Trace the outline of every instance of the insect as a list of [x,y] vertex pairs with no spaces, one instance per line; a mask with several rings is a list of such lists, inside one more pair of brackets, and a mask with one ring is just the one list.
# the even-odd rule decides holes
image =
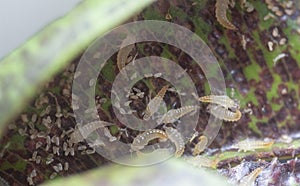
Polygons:
[[243,152],[250,151],[255,151],[257,149],[261,149],[270,148],[274,143],[274,141],[267,141],[269,142],[264,141],[254,140],[247,139],[242,141],[241,141],[234,145],[233,146],[234,148],[238,148],[238,151],[245,151]]
[[175,129],[171,127],[164,127],[165,130],[167,135],[168,139],[175,144],[176,149],[175,153],[175,157],[180,157],[183,153],[185,148],[185,144],[181,134]]
[[135,46],[135,44],[131,44],[131,45],[126,46],[120,49],[117,55],[117,65],[120,72],[126,65],[126,63],[130,61],[131,59],[132,61],[132,57],[130,58],[129,59],[129,54],[133,49]]
[[144,120],[149,120],[150,117],[158,110],[163,99],[165,94],[168,89],[169,85],[167,85],[163,87],[162,88],[157,94],[148,104],[146,108],[145,113],[143,117]]
[[191,105],[192,106],[186,106],[176,109],[172,109],[170,110],[161,117],[158,121],[158,123],[172,123],[174,122],[183,116],[197,109],[198,107],[199,106],[195,106]]
[[239,110],[237,110],[234,112],[227,109],[223,107],[215,105],[209,105],[208,110],[208,112],[215,116],[217,118],[227,121],[231,122],[238,121],[241,117],[242,114],[241,113]]
[[79,128],[74,130],[70,135],[70,137],[69,141],[68,141],[70,145],[76,143],[80,142],[87,138],[89,134],[90,134],[94,131],[98,129],[103,127],[112,125],[111,123],[103,121],[93,121]]
[[150,141],[154,139],[160,138],[161,139],[166,139],[168,138],[167,134],[163,131],[158,129],[150,129],[146,131],[139,135],[135,138],[134,139],[132,144],[131,145],[131,149],[134,151],[138,151],[144,148],[148,143]]
[[254,185],[254,183],[256,179],[263,169],[264,168],[260,167],[258,168],[257,168],[254,170],[249,174],[241,179],[238,185],[239,186],[250,186]]
[[212,103],[220,105],[225,108],[228,109],[232,109],[234,111],[240,108],[238,101],[233,100],[229,97],[226,95],[208,95],[210,96],[205,96],[198,98],[199,101],[208,103]]
[[230,5],[230,0],[216,0],[216,5],[215,3],[216,10],[215,12],[217,20],[221,25],[228,29],[233,30],[237,30],[236,26],[234,25],[227,19],[226,12],[228,8],[229,3]]
[[199,139],[199,141],[195,146],[193,150],[193,156],[199,155],[205,148],[208,142],[208,141],[207,137],[203,135],[204,136],[200,136]]
[[185,157],[184,160],[188,163],[192,165],[197,167],[201,167],[216,168],[217,164],[218,164],[219,160],[218,158],[214,159],[211,159],[205,156],[199,155],[198,155],[194,157],[188,156],[190,157]]

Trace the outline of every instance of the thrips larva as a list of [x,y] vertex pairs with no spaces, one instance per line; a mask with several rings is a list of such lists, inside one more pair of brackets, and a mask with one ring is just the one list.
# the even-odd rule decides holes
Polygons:
[[178,130],[171,127],[164,127],[165,130],[169,140],[174,143],[174,144],[176,148],[175,157],[179,157],[182,156],[183,153],[185,148],[185,144],[182,136]]
[[133,49],[135,46],[135,44],[131,44],[131,45],[126,46],[120,49],[117,55],[117,65],[120,72],[124,66],[125,68],[127,62],[131,60],[130,58],[129,60],[129,54]]
[[262,172],[263,168],[262,167],[258,167],[260,168],[257,168],[254,170],[249,174],[242,178],[239,183],[238,186],[247,186],[254,185],[256,179],[261,172]]
[[79,129],[74,129],[76,130],[72,132],[70,136],[69,144],[72,144],[77,143],[82,141],[86,138],[87,138],[89,134],[90,134],[94,131],[105,126],[109,126],[112,125],[111,123],[103,121],[93,121],[83,126]]
[[238,121],[241,117],[242,114],[241,113],[239,110],[237,110],[234,112],[217,105],[210,105],[208,108],[208,112],[215,116],[215,117],[226,121],[233,122]]
[[157,112],[160,106],[165,94],[168,89],[169,85],[165,85],[157,94],[152,100],[150,100],[146,108],[145,113],[143,117],[144,120],[149,120],[150,117],[156,112]]
[[157,122],[160,123],[172,123],[176,121],[183,116],[197,109],[198,107],[199,106],[195,106],[191,105],[192,106],[186,106],[176,109],[172,109],[170,110],[161,117]]
[[200,136],[199,139],[199,141],[195,146],[193,150],[193,156],[199,155],[206,147],[206,146],[208,143],[208,139],[207,137],[203,135],[204,136]]
[[230,1],[228,0],[216,0],[216,5],[215,3],[216,10],[215,12],[217,20],[220,24],[226,28],[231,30],[235,30],[237,29],[236,26],[231,23],[227,18],[226,11],[227,13],[228,6],[230,3]]
[[219,160],[218,158],[214,159],[211,159],[205,156],[199,155],[193,157],[192,156],[186,157],[184,159],[186,162],[196,167],[201,167],[216,168],[217,164],[218,164]]
[[238,148],[238,151],[245,151],[243,152],[250,151],[255,151],[257,149],[263,149],[272,147],[272,146],[274,143],[274,141],[266,141],[256,140],[246,139],[242,141],[241,141],[236,144],[233,145],[234,148]]
[[150,129],[146,131],[139,135],[135,138],[134,139],[132,144],[131,145],[131,149],[134,151],[138,151],[144,148],[148,143],[150,141],[157,138],[162,139],[166,139],[168,138],[167,134],[163,131],[158,129]]
[[234,111],[240,108],[238,101],[232,99],[226,95],[207,95],[209,96],[204,96],[199,98],[198,100],[202,102],[211,103],[213,103],[221,106],[227,109],[232,109]]

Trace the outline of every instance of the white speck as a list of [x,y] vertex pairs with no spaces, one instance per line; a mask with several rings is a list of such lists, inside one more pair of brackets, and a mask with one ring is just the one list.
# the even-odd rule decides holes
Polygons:
[[274,65],[275,66],[278,61],[283,58],[289,55],[286,55],[288,54],[282,53],[280,54],[273,59]]
[[54,172],[50,175],[50,179],[54,179],[57,175],[57,174],[58,173]]

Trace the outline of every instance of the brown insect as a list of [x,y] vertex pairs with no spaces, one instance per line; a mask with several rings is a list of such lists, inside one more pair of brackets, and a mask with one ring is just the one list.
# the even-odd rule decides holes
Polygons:
[[238,151],[245,151],[243,152],[250,151],[255,151],[257,149],[261,149],[270,148],[274,143],[274,141],[269,141],[269,142],[257,140],[253,140],[248,139],[241,141],[234,145],[233,146],[234,148],[238,148]]
[[145,113],[143,117],[144,120],[149,120],[150,117],[156,112],[157,112],[160,106],[165,94],[168,89],[169,85],[165,85],[157,94],[152,100],[150,100],[146,108]]
[[230,0],[216,0],[216,5],[215,3],[216,10],[215,12],[217,20],[221,25],[228,29],[233,30],[237,30],[236,26],[231,23],[228,19],[226,13],[228,9],[229,3],[230,5]]
[[213,115],[217,118],[227,121],[232,122],[238,121],[241,117],[242,114],[241,113],[239,110],[237,110],[234,112],[223,107],[218,105],[209,105],[208,110],[209,113]]
[[262,172],[263,168],[262,167],[258,167],[260,168],[257,168],[254,170],[249,174],[241,179],[238,185],[239,186],[247,186],[254,185],[256,179],[261,172]]
[[191,105],[193,106],[186,106],[176,109],[172,109],[170,110],[161,117],[158,121],[158,123],[172,123],[174,122],[183,116],[197,109],[198,107],[199,106],[195,106]]
[[175,157],[179,157],[182,156],[183,153],[185,148],[185,144],[181,134],[175,129],[171,127],[164,127],[165,130],[169,140],[175,144],[176,149],[175,153]]
[[210,96],[205,96],[198,98],[199,101],[207,103],[212,103],[220,105],[227,109],[236,110],[240,108],[239,102],[232,99],[226,95],[208,95]]
[[146,131],[139,135],[135,138],[134,139],[132,144],[131,145],[131,149],[134,151],[138,151],[144,148],[148,143],[150,141],[157,138],[162,139],[167,139],[168,137],[168,136],[164,131],[157,129],[150,129]]
[[202,135],[204,136],[200,136],[199,139],[199,141],[195,146],[193,150],[193,156],[199,155],[206,147],[207,143],[208,145],[208,140],[206,136]]

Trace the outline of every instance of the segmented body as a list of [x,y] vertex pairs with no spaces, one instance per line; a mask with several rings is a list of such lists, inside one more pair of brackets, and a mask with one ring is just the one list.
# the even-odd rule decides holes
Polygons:
[[161,139],[166,139],[168,138],[167,134],[163,131],[158,129],[151,129],[149,130],[148,130],[139,135],[135,138],[134,139],[132,144],[131,145],[131,149],[134,151],[138,151],[144,148],[148,143],[150,141],[154,139],[160,138]]
[[158,123],[172,123],[174,122],[183,116],[197,109],[199,107],[197,106],[186,106],[176,109],[172,109],[170,110],[162,116],[162,118],[158,120]]
[[241,179],[238,185],[239,186],[250,186],[254,185],[256,179],[261,172],[262,172],[263,168],[262,167],[258,167],[260,168],[257,168],[254,170],[249,174]]
[[148,104],[146,108],[145,113],[143,117],[144,120],[148,120],[155,112],[157,112],[160,106],[165,94],[168,89],[169,85],[167,85],[163,87],[162,88],[157,94]]
[[208,138],[205,136],[200,136],[199,139],[199,141],[195,146],[193,150],[193,156],[199,155],[203,150],[204,152],[204,148],[205,150],[207,143],[208,145]]
[[90,134],[94,131],[100,128],[107,126],[114,125],[108,122],[102,121],[93,121],[79,128],[74,130],[70,135],[69,143],[72,144],[80,142],[87,138],[89,134]]
[[214,159],[208,159],[210,158],[200,155],[198,155],[194,157],[189,156],[191,157],[185,157],[184,160],[188,163],[196,167],[201,167],[216,168],[217,165],[219,161],[218,158],[213,160]]
[[216,9],[215,13],[216,15],[217,21],[223,26],[228,29],[235,30],[237,29],[236,26],[231,23],[228,19],[226,13],[228,9],[229,3],[230,5],[230,0],[216,0],[216,6],[215,4]]
[[182,156],[183,153],[185,148],[185,144],[181,134],[175,129],[171,127],[164,127],[165,130],[169,140],[174,143],[175,147],[176,147],[175,156],[175,157],[179,157]]
[[129,61],[128,57],[130,52],[132,51],[135,46],[136,45],[132,44],[127,46],[126,46],[120,49],[117,55],[117,65],[120,72],[124,67],[125,67],[127,62]]
[[274,141],[269,141],[269,142],[257,140],[253,140],[248,139],[241,141],[234,145],[232,146],[239,149],[238,151],[245,151],[243,152],[250,151],[255,151],[257,149],[261,149],[270,148],[274,143]]
[[238,102],[231,99],[231,98],[226,95],[210,95],[208,96],[204,96],[199,98],[198,100],[202,102],[211,103],[217,104],[222,106],[227,109],[231,109],[236,110],[240,108],[240,106]]
[[217,118],[227,121],[231,122],[238,121],[241,117],[242,114],[241,113],[239,110],[237,110],[234,112],[223,107],[215,105],[210,105],[208,108],[208,112],[215,116]]

